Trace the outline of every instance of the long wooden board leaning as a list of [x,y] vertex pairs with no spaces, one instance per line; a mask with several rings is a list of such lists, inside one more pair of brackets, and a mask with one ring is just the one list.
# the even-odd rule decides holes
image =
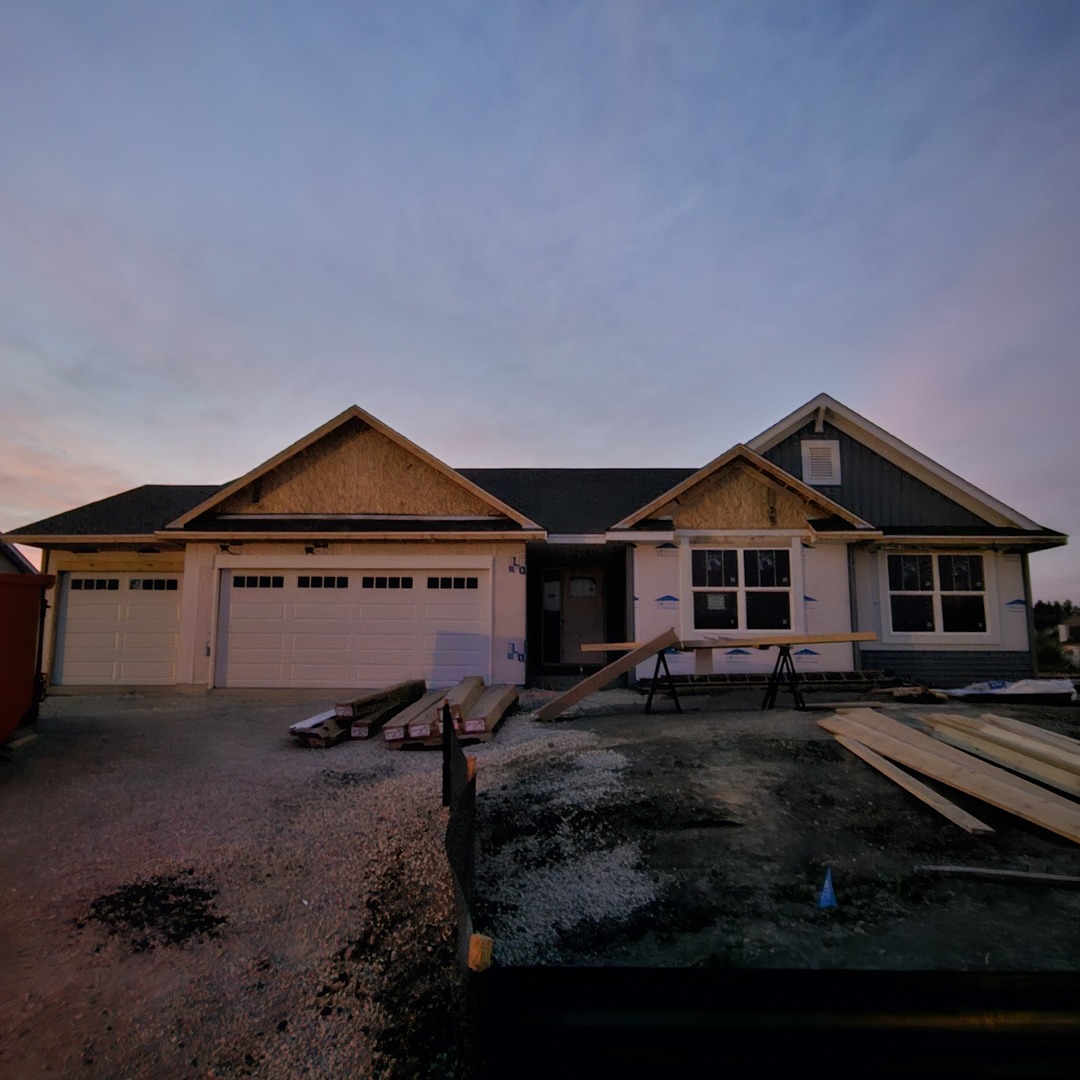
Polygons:
[[1080,804],[1032,783],[870,709],[853,709],[818,720],[819,726],[833,733],[854,739],[885,757],[1080,844]]
[[640,645],[617,660],[591,675],[537,711],[539,720],[548,721],[555,719],[573,705],[594,692],[601,689],[642,662],[654,656],[662,650],[676,645],[678,638],[676,631],[672,628],[648,642]]

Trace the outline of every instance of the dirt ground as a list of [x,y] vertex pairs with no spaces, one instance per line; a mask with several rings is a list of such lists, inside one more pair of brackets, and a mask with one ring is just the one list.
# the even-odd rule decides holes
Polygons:
[[[321,709],[335,694],[223,692],[202,696],[135,694],[53,697],[44,705],[37,741],[0,761],[0,1075],[13,1078],[467,1076],[470,1058],[470,1019],[456,962],[451,888],[442,852],[439,754],[388,751],[378,740],[313,751],[292,745],[287,724]],[[919,864],[960,864],[1080,875],[1080,847],[976,802],[957,799],[997,831],[975,838],[950,824],[834,743],[809,714],[780,709],[762,715],[749,697],[688,698],[683,717],[661,701],[651,717],[628,690],[594,695],[566,722],[540,725],[528,712],[550,696],[531,692],[489,745],[476,746],[478,795],[478,929],[494,937],[496,964],[678,967],[1073,972],[1080,970],[1080,890],[921,875]],[[1080,737],[1080,707],[995,710]],[[818,907],[826,870],[831,870],[837,907]]]

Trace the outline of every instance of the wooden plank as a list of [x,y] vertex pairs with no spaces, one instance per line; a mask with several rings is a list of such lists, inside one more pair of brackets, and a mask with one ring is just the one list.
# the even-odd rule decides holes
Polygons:
[[992,833],[993,829],[923,783],[856,740],[843,735],[834,735],[834,739],[857,756],[914,796],[969,833],[978,835]]
[[1080,805],[950,746],[869,709],[851,711],[824,718],[817,723],[826,730],[855,739],[881,755],[1080,844]]
[[455,726],[462,736],[483,734],[492,731],[498,724],[507,710],[518,700],[519,693],[517,687],[512,685],[496,685],[487,688],[472,708],[462,723]]
[[677,641],[676,648],[682,651],[692,651],[704,649],[726,649],[738,647],[751,648],[763,648],[771,646],[834,643],[845,643],[863,641],[877,641],[877,634],[872,631],[763,636],[756,638],[736,638],[726,637],[715,639],[689,639]]
[[[462,720],[484,691],[484,681],[482,676],[477,675],[466,678],[445,693],[445,701],[449,706],[451,715],[455,722]],[[441,719],[441,714],[437,719]]]
[[916,874],[933,874],[949,876],[963,876],[998,882],[1047,884],[1057,886],[1080,886],[1080,876],[1021,871],[993,868],[947,865],[916,865],[913,869]]
[[1080,778],[1080,743],[1073,740],[1074,746],[1070,748],[1009,730],[986,720],[953,713],[918,713],[916,718],[938,730],[947,729],[990,743],[997,744],[1005,750],[1028,757],[1069,772]]
[[384,742],[388,745],[398,749],[406,737],[406,732],[409,725],[417,721],[423,716],[426,720],[435,708],[443,701],[446,693],[442,690],[434,690],[426,694],[417,701],[408,706],[393,718],[393,723],[383,727]]
[[933,725],[932,735],[941,741],[1047,785],[1080,798],[1080,775],[1060,768],[989,740],[946,726]]
[[1080,740],[1024,722],[1011,718],[989,713],[981,713],[980,718],[997,728],[1011,731],[1017,734],[1029,737],[1043,743],[1055,745],[1068,752],[1080,752]]
[[613,651],[628,651],[640,647],[640,642],[615,642],[613,643],[593,643],[583,644],[579,646],[580,651],[593,653]]
[[674,646],[678,639],[676,631],[672,628],[624,655],[616,661],[602,668],[546,705],[538,711],[538,720],[547,721],[555,719],[567,709],[592,693],[603,688],[619,676],[631,670],[638,664],[654,656],[662,650]]
[[335,704],[335,712],[338,717],[351,719],[379,709],[390,700],[401,700],[406,705],[405,697],[415,701],[426,692],[426,686],[423,680],[408,680],[391,686],[366,692],[351,700]]

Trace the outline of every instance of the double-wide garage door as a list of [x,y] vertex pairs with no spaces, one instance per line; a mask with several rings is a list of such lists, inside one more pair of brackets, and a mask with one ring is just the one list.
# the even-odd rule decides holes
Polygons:
[[491,649],[490,571],[471,570],[325,570],[319,571],[277,570],[226,571],[222,574],[215,685],[237,687],[377,687],[408,679],[424,678],[432,688],[452,685],[469,674],[490,677]]
[[65,576],[61,601],[63,613],[53,681],[59,684],[78,685],[112,684],[117,685],[167,685],[175,682],[180,609],[180,574],[72,573]]

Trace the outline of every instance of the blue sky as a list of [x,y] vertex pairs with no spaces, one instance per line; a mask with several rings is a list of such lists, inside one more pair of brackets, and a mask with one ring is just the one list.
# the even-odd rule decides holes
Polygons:
[[[452,465],[698,466],[824,391],[1026,515],[1080,538],[1080,363],[1080,3],[1043,0],[852,2],[365,3],[0,0],[0,529],[10,528],[141,483],[218,483],[241,474],[355,402]],[[1035,597],[1080,599],[1080,543],[1032,558]]]

